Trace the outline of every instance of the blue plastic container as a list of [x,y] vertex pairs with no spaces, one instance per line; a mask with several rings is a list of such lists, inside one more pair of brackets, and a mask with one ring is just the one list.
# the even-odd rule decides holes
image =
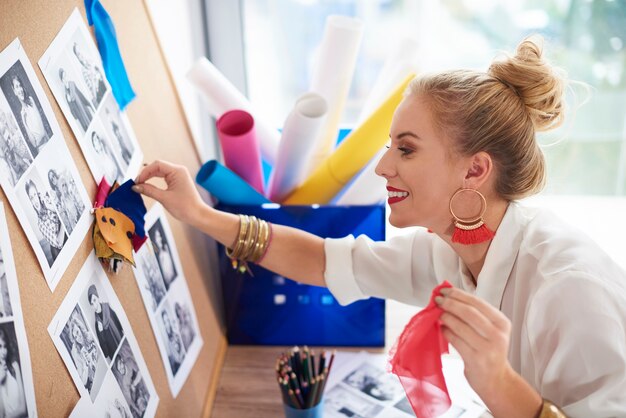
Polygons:
[[[326,288],[304,285],[275,274],[257,265],[250,264],[254,276],[239,273],[232,268],[231,261],[225,254],[224,248],[220,245],[219,254],[223,296],[226,313],[227,335],[230,344],[274,345],[353,346],[383,347],[385,343],[385,300],[372,298],[355,302],[347,306],[340,306]],[[365,234],[375,240],[383,240],[385,235],[385,215],[384,206],[282,206],[271,204],[256,206],[240,206],[218,205],[218,209],[237,214],[253,215],[272,223],[293,226],[323,237],[338,238],[351,234],[355,236]]]

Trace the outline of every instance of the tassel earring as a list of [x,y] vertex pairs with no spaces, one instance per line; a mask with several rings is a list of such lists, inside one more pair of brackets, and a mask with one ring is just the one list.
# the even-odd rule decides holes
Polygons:
[[[466,188],[461,188],[454,193],[450,200],[449,207],[450,212],[454,220],[454,232],[452,238],[452,242],[465,245],[478,244],[490,240],[495,236],[495,232],[489,229],[485,224],[483,218],[487,206],[485,197],[477,190]],[[472,192],[477,194],[481,200],[481,210],[477,217],[464,219],[457,216],[453,209],[453,200],[463,192]]]

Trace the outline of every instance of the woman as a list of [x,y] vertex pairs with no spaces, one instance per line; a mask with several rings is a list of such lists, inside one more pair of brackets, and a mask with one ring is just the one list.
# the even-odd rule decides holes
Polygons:
[[46,125],[47,121],[44,120],[32,96],[28,95],[28,98],[21,79],[18,75],[14,75],[11,79],[11,84],[14,95],[18,98],[20,105],[20,116],[22,124],[25,130],[27,139],[34,158],[45,144],[46,144],[50,137]]
[[111,184],[117,180],[121,180],[123,176],[118,164],[109,146],[99,134],[95,130],[91,136],[92,145],[95,152],[100,158],[100,164],[104,172],[104,175]]
[[[401,227],[418,225],[429,228],[377,244],[364,237],[324,240],[291,228],[273,226],[271,242],[259,264],[280,274],[312,285],[327,286],[342,305],[373,295],[425,306],[434,286],[448,279],[454,286],[435,299],[444,312],[440,318],[444,335],[464,359],[466,379],[496,417],[558,416],[555,407],[572,417],[626,416],[626,275],[598,246],[548,212],[524,207],[515,201],[538,192],[544,184],[545,162],[534,133],[556,127],[562,122],[564,81],[542,58],[541,46],[529,38],[520,44],[514,56],[494,62],[487,72],[455,71],[421,76],[412,82],[394,115],[390,131],[391,144],[375,170],[387,180],[392,225]],[[202,202],[185,168],[157,161],[142,169],[135,190],[160,201],[174,216],[202,230],[226,246],[239,245],[240,218],[214,210]],[[145,182],[154,176],[166,179],[166,191]]]
[[169,289],[172,281],[176,278],[177,274],[174,264],[172,255],[168,244],[164,237],[161,229],[157,227],[154,230],[153,236],[155,247],[154,248],[165,284],[166,288]]
[[0,156],[6,165],[9,176],[9,180],[13,186],[18,182],[21,177],[33,161],[24,143],[21,139],[16,127],[11,127],[8,118],[8,114],[5,114],[0,111]]
[[72,345],[70,349],[70,354],[82,382],[86,389],[90,394],[92,388],[95,375],[98,358],[98,353],[94,340],[88,336],[88,332],[83,323],[73,315],[70,321],[70,329]]
[[35,184],[32,180],[28,180],[25,185],[25,191],[37,216],[37,224],[39,229],[45,240],[49,245],[50,249],[50,256],[49,263],[51,266],[60,252],[67,238],[59,216],[54,210],[50,209],[52,205],[51,202],[46,202],[40,195]]
[[65,195],[63,184],[68,180],[60,177],[56,170],[50,169],[48,172],[48,180],[51,189],[54,193],[56,208],[61,217],[64,224],[67,228],[69,234],[71,234],[82,212],[82,208],[77,200],[71,195]]
[[179,324],[180,333],[184,347],[185,351],[187,351],[192,343],[195,336],[195,333],[192,322],[188,307],[187,306],[183,307],[182,305],[175,301],[174,308],[175,313]]
[[100,69],[83,55],[78,46],[75,42],[72,49],[81,66],[82,74],[85,82],[92,96],[93,103],[96,108],[102,99],[106,91],[106,87],[104,83],[104,78]]
[[23,381],[19,364],[16,360],[16,353],[11,353],[9,340],[5,330],[0,328],[0,417],[15,418],[26,417],[28,414],[24,390]]

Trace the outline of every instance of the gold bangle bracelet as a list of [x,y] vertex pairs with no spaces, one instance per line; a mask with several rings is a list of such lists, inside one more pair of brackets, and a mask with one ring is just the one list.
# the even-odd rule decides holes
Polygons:
[[239,215],[240,221],[239,231],[238,236],[233,245],[232,248],[227,248],[226,253],[229,258],[238,258],[238,253],[241,253],[241,248],[244,242],[245,236],[247,233],[249,222],[249,217],[246,215]]
[[247,234],[245,242],[241,253],[238,258],[248,261],[254,248],[255,243],[258,238],[259,221],[256,217],[252,217],[252,221],[250,225],[249,234]]
[[559,408],[550,401],[546,399],[543,399],[542,406],[536,418],[567,418],[567,416],[562,412],[560,408]]
[[255,262],[260,258],[262,251],[266,244],[268,237],[268,229],[267,222],[263,220],[260,220],[259,227],[259,232],[257,241],[256,241],[254,249],[250,257],[250,261]]

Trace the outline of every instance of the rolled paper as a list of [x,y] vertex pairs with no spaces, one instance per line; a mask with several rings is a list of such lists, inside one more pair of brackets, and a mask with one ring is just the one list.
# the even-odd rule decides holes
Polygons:
[[217,120],[217,133],[223,154],[225,165],[247,182],[260,193],[264,195],[263,173],[258,141],[254,127],[254,120],[250,113],[237,109],[225,113]]
[[387,194],[385,178],[376,174],[375,168],[386,149],[382,148],[370,162],[346,188],[344,192],[336,200],[336,205],[371,205],[383,203],[385,201]]
[[394,111],[401,101],[404,90],[414,75],[412,73],[400,84],[377,110],[361,125],[351,132],[346,139],[342,142],[331,156],[327,158],[303,184],[299,186],[287,197],[283,203],[288,204],[325,204],[331,201],[336,194],[366,165],[388,140],[389,136],[389,128]]
[[360,19],[344,16],[332,15],[327,18],[324,34],[314,66],[311,82],[310,91],[320,94],[327,101],[328,116],[315,141],[314,150],[307,162],[305,170],[309,174],[333,152],[336,141],[340,120],[345,109],[345,105],[353,75],[363,31],[363,24]]
[[260,205],[266,203],[272,203],[261,194],[260,194],[247,183],[226,167],[215,160],[208,160],[200,169],[196,176],[196,182],[205,189],[221,203],[229,205]]
[[357,120],[357,125],[361,123],[370,116],[396,86],[410,74],[416,72],[417,67],[416,62],[418,47],[417,41],[411,38],[404,38],[400,42],[396,43],[387,57],[370,92],[365,101],[358,119]]
[[294,108],[287,117],[283,127],[278,156],[273,170],[268,189],[268,195],[271,201],[278,203],[292,191],[304,178],[304,163],[309,157],[313,147],[315,138],[319,132],[326,118],[327,112],[327,104],[323,97],[315,93],[305,93],[296,102]]
[[235,109],[245,110],[253,116],[255,123],[255,129],[261,149],[261,155],[270,164],[274,164],[278,149],[280,134],[277,128],[272,126],[263,119],[244,95],[207,59],[202,56],[192,67],[187,74],[187,78],[194,84],[203,95],[209,112],[214,118],[219,119],[225,112]]
[[112,21],[109,15],[99,0],[85,0],[85,5],[87,17],[89,25],[93,25],[96,39],[101,57],[105,74],[112,90],[113,95],[122,111],[130,103],[135,97],[135,93],[132,88],[121,56],[114,26]]

